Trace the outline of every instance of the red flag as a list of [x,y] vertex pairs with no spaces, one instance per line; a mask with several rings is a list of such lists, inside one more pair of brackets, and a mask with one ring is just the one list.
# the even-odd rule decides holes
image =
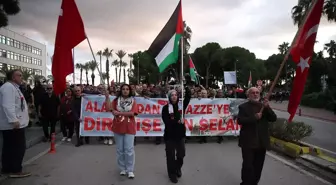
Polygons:
[[74,72],[74,66],[72,53],[72,49],[85,39],[86,39],[86,36],[83,22],[75,2],[74,0],[63,0],[62,2],[60,15],[58,20],[58,24],[57,28],[54,53],[52,63],[52,73],[54,80],[54,91],[57,95],[63,93],[66,88],[66,76]]
[[290,53],[294,61],[297,65],[296,71],[296,75],[293,82],[293,86],[291,92],[288,105],[288,112],[290,115],[289,122],[291,122],[293,118],[300,103],[301,99],[304,89],[308,74],[309,68],[311,64],[314,47],[315,42],[321,16],[324,2],[324,0],[317,0],[312,6],[309,12],[303,25],[299,31],[296,39],[293,43]]

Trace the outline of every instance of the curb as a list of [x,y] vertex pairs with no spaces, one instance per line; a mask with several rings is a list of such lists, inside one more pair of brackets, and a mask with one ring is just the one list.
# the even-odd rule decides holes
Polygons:
[[[301,116],[303,116],[307,117],[321,120],[331,122],[336,122],[336,120],[332,119],[325,118],[316,116],[309,115],[307,114],[301,113]],[[272,109],[283,112],[286,112],[286,110],[281,109],[272,107]],[[299,113],[296,113],[296,115],[299,115]]]
[[299,157],[301,158],[301,159],[311,163],[323,169],[332,173],[336,174],[336,163],[330,162],[324,159],[319,156],[314,156],[305,154]]

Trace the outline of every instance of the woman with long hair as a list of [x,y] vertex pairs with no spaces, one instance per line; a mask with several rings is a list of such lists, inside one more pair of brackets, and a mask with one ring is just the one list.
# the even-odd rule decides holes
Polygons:
[[134,140],[136,133],[136,126],[135,117],[137,114],[137,107],[136,102],[132,95],[131,88],[128,84],[124,84],[120,87],[120,91],[112,102],[110,102],[110,95],[107,90],[105,97],[106,97],[106,110],[112,112],[113,116],[114,116],[112,128],[116,145],[117,158],[118,166],[120,170],[120,175],[123,176],[128,175],[128,178],[132,179],[135,177],[134,172],[135,155],[134,146]]

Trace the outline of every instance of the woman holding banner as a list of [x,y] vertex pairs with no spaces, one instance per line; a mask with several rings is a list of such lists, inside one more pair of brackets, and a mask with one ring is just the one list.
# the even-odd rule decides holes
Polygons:
[[178,94],[176,90],[169,90],[168,95],[169,103],[162,108],[162,119],[165,125],[164,136],[166,151],[166,161],[167,165],[168,175],[172,183],[178,183],[178,178],[182,176],[181,170],[183,163],[183,159],[185,155],[185,146],[186,128],[182,119],[181,113],[185,111],[189,103],[191,98],[191,94],[189,89],[190,88],[186,87],[186,94],[183,103],[183,108],[179,104],[179,98]]
[[128,175],[128,178],[132,179],[135,177],[134,172],[135,153],[134,150],[134,140],[136,133],[136,128],[135,117],[137,114],[137,108],[135,99],[132,96],[131,88],[128,84],[124,84],[120,87],[120,91],[115,99],[110,103],[110,96],[108,92],[105,94],[106,100],[106,110],[112,112],[113,116],[114,116],[112,130],[114,133],[114,137],[116,145],[117,155],[117,160],[120,171],[120,175],[123,176]]

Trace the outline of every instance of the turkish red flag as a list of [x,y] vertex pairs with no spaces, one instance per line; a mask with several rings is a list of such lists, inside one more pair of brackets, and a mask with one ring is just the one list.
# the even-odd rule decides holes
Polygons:
[[66,76],[74,72],[74,66],[72,53],[72,49],[85,39],[86,39],[86,33],[85,35],[84,25],[76,4],[74,0],[63,0],[62,2],[60,15],[59,16],[57,29],[55,42],[55,46],[53,58],[52,63],[52,73],[54,81],[54,91],[56,95],[60,94],[64,92],[66,88]]
[[316,41],[316,37],[321,17],[323,8],[324,0],[316,0],[318,1],[313,1],[313,5],[307,15],[306,19],[298,33],[297,37],[294,41],[290,53],[294,62],[297,64],[296,73],[293,83],[293,85],[290,96],[287,110],[290,115],[289,122],[291,122],[301,101],[301,99],[304,89],[308,74],[309,68],[311,64],[315,41]]

